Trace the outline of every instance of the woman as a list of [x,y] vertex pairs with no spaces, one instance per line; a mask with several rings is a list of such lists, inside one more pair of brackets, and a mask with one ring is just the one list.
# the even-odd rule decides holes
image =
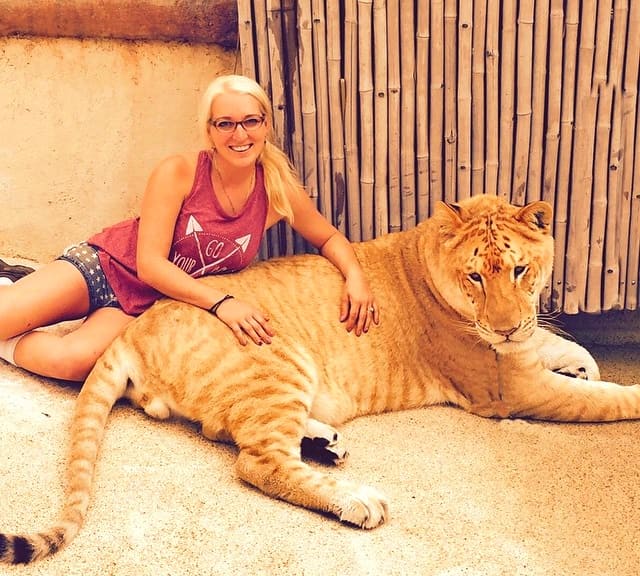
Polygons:
[[[37,374],[66,380],[83,381],[99,356],[128,323],[160,297],[167,296],[211,311],[232,330],[241,345],[270,343],[274,335],[266,314],[255,306],[195,280],[200,276],[243,269],[254,259],[264,232],[283,218],[340,270],[346,280],[339,319],[359,336],[379,321],[377,305],[349,241],[318,212],[295,174],[285,154],[269,141],[272,108],[265,92],[253,79],[232,75],[214,79],[204,94],[200,122],[208,149],[193,156],[179,155],[167,158],[156,167],[148,180],[139,217],[107,228],[84,243],[68,248],[60,258],[7,286],[0,286],[0,358]],[[86,317],[78,328],[63,336],[35,328]]]

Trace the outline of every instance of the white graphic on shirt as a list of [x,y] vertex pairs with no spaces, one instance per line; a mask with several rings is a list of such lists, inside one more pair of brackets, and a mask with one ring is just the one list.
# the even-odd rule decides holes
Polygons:
[[[252,237],[251,233],[232,240],[234,248],[225,254],[225,249],[230,240],[222,238],[213,238],[207,241],[205,232],[195,217],[191,214],[187,223],[185,239],[190,236],[194,239],[197,248],[199,263],[193,257],[182,254],[176,249],[173,256],[173,263],[192,276],[197,277],[208,274],[221,273],[228,269],[223,263],[240,251],[245,254],[249,246]],[[205,237],[201,239],[199,232]],[[210,261],[207,265],[205,257]],[[203,246],[203,240],[208,242]]]
[[243,252],[246,252],[249,245],[251,239],[251,235],[249,234],[235,239],[236,244],[237,242],[241,247]]
[[202,273],[204,274],[211,271],[214,268],[232,256],[241,249],[244,252],[246,252],[248,247],[251,240],[251,234],[247,234],[246,236],[241,236],[235,239],[236,247],[228,254],[217,260],[208,264],[202,268]]
[[193,234],[194,239],[196,244],[202,265],[204,268],[204,258],[202,252],[202,248],[198,237],[197,232],[201,232],[204,230],[199,223],[193,215],[190,215],[187,226],[186,231],[186,236]]

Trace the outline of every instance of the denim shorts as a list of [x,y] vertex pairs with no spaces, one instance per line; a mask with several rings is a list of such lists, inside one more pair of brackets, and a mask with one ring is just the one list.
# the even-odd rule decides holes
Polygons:
[[118,300],[106,278],[99,259],[97,250],[92,246],[84,242],[67,247],[58,259],[66,261],[72,264],[80,271],[84,278],[88,288],[90,304],[89,305],[89,313],[99,308],[108,307],[120,307]]

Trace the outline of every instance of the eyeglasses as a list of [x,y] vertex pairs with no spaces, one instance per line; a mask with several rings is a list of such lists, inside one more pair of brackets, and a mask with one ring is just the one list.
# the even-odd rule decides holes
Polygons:
[[265,120],[265,115],[256,115],[254,116],[249,116],[240,121],[234,121],[226,118],[218,119],[210,119],[208,123],[221,133],[233,133],[236,129],[238,125],[241,125],[245,131],[249,132],[254,131],[261,127]]

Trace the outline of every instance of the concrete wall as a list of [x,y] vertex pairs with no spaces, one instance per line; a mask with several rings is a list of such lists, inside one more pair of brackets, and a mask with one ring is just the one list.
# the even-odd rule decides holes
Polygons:
[[216,45],[43,38],[22,38],[0,37],[0,255],[43,261],[53,258],[68,244],[82,239],[105,226],[136,213],[148,174],[157,161],[167,155],[199,148],[201,144],[196,129],[197,108],[202,90],[217,74],[232,72],[236,58],[234,53]]
[[237,0],[66,0],[62,1],[24,0],[0,0],[0,36],[16,35],[38,37],[105,38],[114,39],[164,41],[182,41],[194,44],[216,44],[231,48],[237,47],[238,35]]

